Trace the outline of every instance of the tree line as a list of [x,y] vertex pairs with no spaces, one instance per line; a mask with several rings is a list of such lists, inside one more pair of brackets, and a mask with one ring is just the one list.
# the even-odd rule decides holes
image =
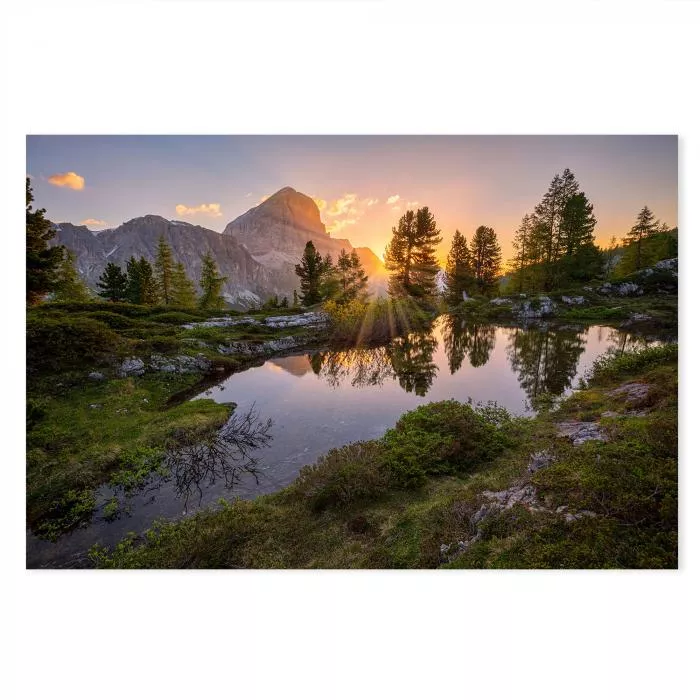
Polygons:
[[[315,247],[312,241],[308,241],[299,264],[295,265],[295,272],[300,280],[300,292],[299,299],[302,305],[310,306],[330,299],[344,305],[352,300],[366,301],[368,294],[367,289],[368,277],[355,250],[348,253],[342,248],[335,264],[330,253],[323,258]],[[297,293],[294,289],[294,306],[297,306]]]
[[125,272],[120,266],[109,262],[98,281],[98,295],[111,302],[125,302],[144,305],[160,305],[184,308],[199,308],[216,310],[224,308],[225,302],[221,292],[227,278],[220,275],[215,260],[208,251],[202,258],[202,267],[199,285],[202,293],[198,296],[193,281],[188,278],[183,263],[175,262],[172,250],[161,234],[159,241],[153,266],[144,256],[137,259],[132,256],[127,262]]

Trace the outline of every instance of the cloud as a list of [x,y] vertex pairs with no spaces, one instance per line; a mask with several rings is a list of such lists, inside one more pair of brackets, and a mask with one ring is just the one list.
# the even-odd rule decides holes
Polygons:
[[399,201],[400,197],[398,194],[390,196],[386,201],[386,204],[394,204]]
[[260,204],[267,200],[267,199],[272,195],[269,194],[265,195],[259,199],[258,204]]
[[52,175],[47,179],[49,183],[58,187],[67,187],[76,190],[84,190],[85,181],[83,177],[74,172],[70,171],[69,172],[59,173]]
[[330,233],[337,233],[348,226],[356,224],[359,220],[355,218],[347,218],[345,219],[337,219],[327,226],[327,231]]
[[401,210],[401,206],[397,205],[392,207],[392,211],[399,211]]
[[80,222],[81,224],[90,228],[103,228],[108,226],[108,223],[106,221],[93,218],[88,218]]
[[407,206],[408,209],[411,209],[418,206],[419,202],[417,201],[409,201],[406,206]]
[[363,204],[368,207],[372,206],[378,203],[379,201],[378,199],[374,198],[368,198],[364,200],[363,199]]
[[204,203],[192,207],[182,204],[177,204],[175,209],[178,216],[182,217],[187,216],[205,215],[211,217],[218,217],[222,216],[221,207],[220,203]]
[[248,198],[252,196],[252,192],[250,192],[246,194],[243,196],[246,198]]
[[331,206],[327,212],[328,216],[334,217],[338,217],[343,215],[354,214],[358,213],[357,209],[354,205],[358,202],[358,196],[354,193],[346,193],[332,203]]
[[326,200],[325,200],[321,198],[312,197],[313,200],[317,206],[319,210],[319,211],[323,211],[326,208],[327,204]]

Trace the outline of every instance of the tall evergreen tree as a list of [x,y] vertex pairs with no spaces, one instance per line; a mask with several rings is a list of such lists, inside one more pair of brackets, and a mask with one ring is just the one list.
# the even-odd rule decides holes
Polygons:
[[174,289],[173,289],[175,266],[172,250],[167,244],[163,235],[161,235],[158,242],[154,268],[155,268],[155,278],[159,302],[165,305],[169,305],[173,303]]
[[470,243],[470,254],[477,286],[483,294],[489,294],[493,292],[496,286],[501,264],[501,249],[493,228],[479,225]]
[[389,291],[392,296],[403,296],[408,295],[416,297],[430,296],[436,294],[436,278],[439,268],[435,250],[442,239],[434,217],[427,206],[415,211],[409,210],[401,218],[397,227],[392,228],[392,238],[385,251],[385,265],[390,274]]
[[642,268],[642,249],[644,241],[647,239],[659,229],[659,222],[654,216],[649,207],[645,205],[637,216],[636,222],[629,232],[624,238],[624,242],[634,250],[634,271]]
[[366,292],[368,277],[365,273],[358,255],[354,250],[348,254],[343,248],[339,255],[336,267],[336,273],[339,285],[339,300],[344,303],[351,300],[358,299],[364,300],[366,296]]
[[55,235],[52,223],[45,217],[46,209],[33,210],[32,205],[34,199],[29,178],[26,178],[26,302],[31,305],[37,304],[50,292],[54,290],[58,268],[63,260],[64,250],[63,246],[57,246],[49,247],[48,243]]
[[200,282],[200,286],[202,290],[202,295],[199,300],[199,306],[204,309],[213,309],[218,310],[224,308],[225,302],[221,293],[224,284],[228,278],[220,276],[216,263],[210,252],[208,252],[202,259],[202,268]]
[[132,256],[127,262],[127,287],[126,296],[128,301],[133,304],[150,305],[156,304],[158,299],[156,284],[151,264],[142,256],[138,261]]
[[515,253],[515,257],[510,263],[510,271],[515,279],[515,287],[519,293],[523,292],[525,285],[525,267],[533,261],[530,259],[533,234],[533,229],[535,222],[535,216],[527,214],[523,217],[520,225],[514,237],[513,246]]
[[321,287],[322,277],[325,271],[325,264],[323,259],[314,246],[312,241],[308,241],[305,247],[300,264],[295,265],[295,273],[300,278],[301,300],[302,305],[309,306],[319,303],[322,299],[321,292]]
[[172,305],[183,308],[192,308],[196,306],[197,302],[197,296],[194,283],[188,277],[183,263],[178,262],[173,270],[171,291],[172,297],[171,301]]
[[111,262],[109,262],[100,277],[97,286],[99,290],[98,295],[112,302],[124,302],[127,298],[127,288],[128,280],[127,275],[123,272],[119,266]]
[[299,303],[298,293],[297,292],[295,288],[293,291],[293,302],[292,304],[294,308],[298,307]]
[[91,296],[89,290],[80,278],[75,267],[76,259],[75,253],[64,248],[64,255],[57,271],[53,300],[60,302],[87,302],[91,300]]
[[474,280],[467,238],[457,229],[452,240],[450,251],[448,255],[446,269],[446,283],[445,298],[449,304],[455,305],[463,300],[463,295],[472,290]]

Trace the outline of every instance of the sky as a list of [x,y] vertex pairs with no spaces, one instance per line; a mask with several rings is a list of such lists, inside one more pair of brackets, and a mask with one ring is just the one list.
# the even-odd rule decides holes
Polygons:
[[36,206],[45,208],[51,221],[83,223],[93,230],[115,227],[130,219],[147,214],[156,214],[222,231],[226,224],[286,185],[315,198],[323,220],[332,236],[349,239],[354,247],[369,246],[381,258],[393,227],[407,208],[429,206],[444,237],[437,254],[444,260],[455,228],[470,237],[480,224],[495,228],[506,260],[512,255],[512,239],[522,217],[537,205],[555,174],[571,168],[592,204],[598,222],[595,232],[598,245],[606,245],[614,234],[618,239],[628,231],[645,203],[669,227],[677,226],[678,140],[674,136],[133,136],[27,136],[27,174],[31,177]]

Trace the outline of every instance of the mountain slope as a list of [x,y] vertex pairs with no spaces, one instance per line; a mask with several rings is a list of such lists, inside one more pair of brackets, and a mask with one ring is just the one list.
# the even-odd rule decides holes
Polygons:
[[76,254],[78,271],[89,286],[96,288],[98,279],[108,262],[113,262],[125,268],[127,260],[132,256],[138,258],[142,256],[154,262],[159,237],[163,235],[173,251],[175,260],[183,263],[189,277],[197,283],[201,273],[201,256],[208,251],[212,254],[222,275],[228,278],[224,286],[224,297],[232,304],[243,307],[280,291],[275,283],[275,275],[254,260],[247,250],[234,239],[205,228],[178,221],[170,221],[157,215],[148,215],[127,221],[118,227],[94,234],[85,227],[63,222],[56,227],[57,234],[52,243],[64,245]]
[[[268,268],[278,271],[280,284],[290,284],[290,292],[298,283],[293,266],[299,262],[306,244],[310,239],[322,256],[330,254],[335,260],[343,249],[348,252],[354,249],[349,240],[332,238],[321,220],[319,209],[313,199],[289,187],[284,187],[259,205],[249,210],[228,224],[225,228],[222,235],[234,238],[248,250],[256,261]],[[385,270],[381,260],[368,248],[357,248],[357,252],[370,279],[369,283],[370,291],[380,293],[386,290]]]

